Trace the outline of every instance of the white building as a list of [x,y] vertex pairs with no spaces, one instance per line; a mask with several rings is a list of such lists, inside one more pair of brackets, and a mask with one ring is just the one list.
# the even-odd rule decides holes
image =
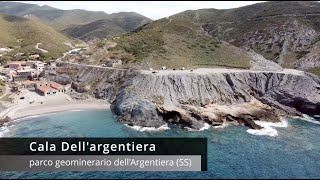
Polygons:
[[29,58],[36,59],[40,58],[40,55],[38,54],[32,54],[34,55],[30,55]]
[[35,62],[34,67],[37,71],[42,72],[43,71],[45,67],[45,63],[36,63]]

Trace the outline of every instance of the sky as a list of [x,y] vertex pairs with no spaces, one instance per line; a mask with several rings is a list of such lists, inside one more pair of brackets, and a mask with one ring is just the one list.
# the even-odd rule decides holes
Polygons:
[[235,8],[248,5],[264,1],[16,1],[21,2],[36,4],[41,5],[49,5],[49,6],[65,10],[76,9],[83,9],[93,11],[103,11],[109,14],[111,13],[115,13],[124,11],[129,12],[135,12],[141,14],[154,20],[170,16],[183,11],[188,10],[193,10],[207,8],[224,9]]

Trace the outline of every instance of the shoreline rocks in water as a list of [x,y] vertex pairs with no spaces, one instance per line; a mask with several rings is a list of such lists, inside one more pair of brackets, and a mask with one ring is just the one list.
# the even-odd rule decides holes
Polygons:
[[0,127],[1,127],[6,123],[11,121],[12,119],[10,117],[6,116],[5,118],[1,118],[0,121]]

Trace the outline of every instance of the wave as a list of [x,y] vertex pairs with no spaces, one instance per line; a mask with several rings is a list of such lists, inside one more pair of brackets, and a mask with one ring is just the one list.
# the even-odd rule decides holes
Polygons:
[[127,124],[125,124],[125,126],[135,130],[138,131],[144,132],[147,131],[162,131],[170,129],[168,126],[168,124],[163,125],[157,128],[155,127],[145,127],[134,125],[135,126],[130,126]]
[[3,137],[5,137],[5,134],[9,132],[10,131],[10,127],[11,128],[15,125],[10,125],[9,127],[6,123],[1,127],[0,128],[0,138]]
[[203,131],[208,129],[212,126],[207,123],[204,123],[204,126],[201,128],[199,130],[188,127],[184,127],[189,131]]
[[223,124],[216,126],[211,126],[216,129],[220,128],[224,128],[228,126],[230,124],[226,123],[223,123]]
[[284,119],[282,119],[281,122],[277,123],[268,122],[262,121],[254,121],[254,122],[264,128],[257,130],[259,129],[248,129],[247,132],[254,135],[265,135],[269,136],[274,137],[278,135],[278,131],[272,127],[286,127],[288,126],[288,122]]
[[77,110],[71,110],[68,112],[77,112],[86,111],[84,110],[79,109]]
[[[320,125],[320,122],[315,119],[312,117],[305,114],[303,114],[301,119],[301,117],[298,117],[299,119],[305,121],[316,124]],[[295,116],[294,118],[296,118]]]

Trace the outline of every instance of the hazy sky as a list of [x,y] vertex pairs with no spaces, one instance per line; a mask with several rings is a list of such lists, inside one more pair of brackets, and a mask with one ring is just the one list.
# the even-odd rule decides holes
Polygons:
[[263,1],[19,1],[22,2],[35,4],[42,5],[48,5],[57,8],[66,10],[73,9],[82,9],[94,11],[104,11],[107,13],[114,13],[123,11],[132,12],[136,12],[143,15],[148,17],[154,20],[169,16],[186,10],[192,10],[206,8],[226,9],[239,7],[256,3]]

